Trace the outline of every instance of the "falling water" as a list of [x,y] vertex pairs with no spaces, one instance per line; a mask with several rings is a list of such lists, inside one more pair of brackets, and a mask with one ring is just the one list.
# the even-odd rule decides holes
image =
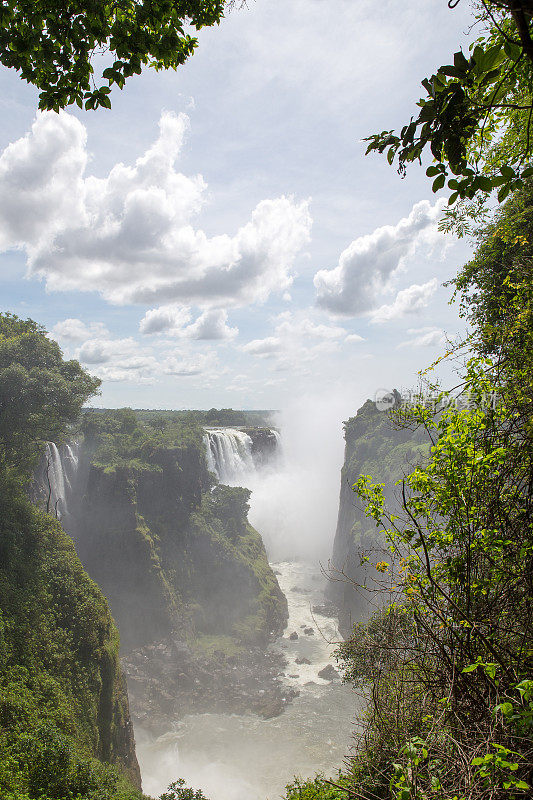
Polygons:
[[255,466],[252,454],[252,438],[246,433],[236,429],[226,428],[214,429],[207,429],[204,438],[208,468],[217,475],[220,482],[230,485],[243,485],[249,475],[255,471]]
[[39,488],[39,493],[50,513],[55,513],[58,519],[68,513],[68,505],[78,468],[80,443],[74,442],[62,445],[58,448],[56,444],[48,441],[38,470],[37,481]]

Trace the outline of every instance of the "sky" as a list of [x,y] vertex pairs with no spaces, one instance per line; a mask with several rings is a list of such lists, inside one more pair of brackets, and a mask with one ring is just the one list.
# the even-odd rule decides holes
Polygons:
[[365,157],[365,135],[402,126],[415,112],[421,81],[471,38],[469,8],[462,2],[453,12],[443,0],[250,0],[245,8],[233,10],[217,27],[200,31],[198,51],[176,72],[159,73],[149,70],[112,94],[112,110],[36,113],[38,93],[7,69],[0,70],[0,308],[41,322],[65,352],[102,380],[102,391],[92,405],[108,407],[165,408],[281,408],[301,397],[342,395],[355,407],[379,390],[414,386],[417,373],[442,353],[445,340],[465,331],[444,284],[471,255],[467,245],[437,231],[446,195],[433,195],[423,168],[414,165],[403,180],[378,154]]

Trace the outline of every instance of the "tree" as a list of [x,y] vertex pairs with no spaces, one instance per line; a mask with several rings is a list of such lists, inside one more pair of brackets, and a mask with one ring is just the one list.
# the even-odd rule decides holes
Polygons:
[[[60,3],[49,0],[3,0],[0,6],[0,63],[19,71],[22,78],[40,89],[39,109],[58,110],[74,103],[87,109],[111,108],[110,92],[113,85],[123,88],[128,78],[141,72],[146,65],[158,70],[178,68],[197,48],[198,40],[188,32],[189,27],[196,30],[219,23],[223,15],[226,0],[117,0],[113,3],[87,0],[70,0]],[[99,79],[95,81],[95,66],[103,61],[102,56],[107,63]],[[115,58],[110,64],[109,54]]]
[[47,337],[45,329],[31,319],[23,320],[10,313],[0,314],[0,462],[6,463],[23,474],[28,474],[45,440],[61,441],[69,423],[75,421],[87,399],[96,392],[100,384],[100,380],[89,375],[76,360],[65,361],[57,343]]
[[[500,202],[510,193],[523,186],[525,180],[533,174],[532,158],[533,152],[532,124],[533,120],[533,0],[480,0],[474,18],[483,31],[466,55],[460,50],[453,55],[453,63],[442,66],[430,77],[421,82],[427,94],[416,103],[421,110],[398,134],[391,130],[369,136],[367,152],[386,153],[390,164],[396,163],[400,174],[404,176],[408,163],[420,161],[428,150],[435,161],[427,170],[427,176],[433,178],[433,192],[439,191],[447,185],[451,192],[448,203],[452,205],[459,199],[467,202],[467,210],[472,211],[468,203],[477,197],[483,200],[496,188]],[[461,0],[449,0],[449,8],[455,8]],[[459,233],[464,232],[460,224],[456,229]]]
[[397,484],[401,511],[388,509],[382,486],[362,475],[353,488],[367,503],[368,515],[384,529],[390,553],[374,565],[389,603],[368,624],[355,627],[353,637],[339,648],[348,678],[368,694],[369,706],[361,756],[352,774],[364,774],[365,788],[375,795],[404,800],[441,800],[456,797],[472,800],[518,798],[531,791],[533,768],[533,608],[531,602],[533,579],[533,286],[531,279],[531,186],[527,185],[512,196],[478,237],[478,250],[454,282],[461,297],[462,312],[473,328],[464,346],[467,360],[458,406],[443,392],[441,410],[435,415],[424,402],[414,409],[396,412],[397,424],[422,427],[429,435],[430,457]]

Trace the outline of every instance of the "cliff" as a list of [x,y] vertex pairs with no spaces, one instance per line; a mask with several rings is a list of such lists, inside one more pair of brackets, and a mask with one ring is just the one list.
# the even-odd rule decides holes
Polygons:
[[341,633],[348,637],[354,623],[365,617],[368,609],[368,595],[360,587],[371,581],[373,568],[362,562],[362,556],[371,555],[376,562],[385,545],[384,539],[377,529],[374,521],[365,516],[363,505],[351,488],[361,474],[369,474],[385,486],[385,495],[392,508],[398,501],[396,483],[427,455],[428,449],[427,438],[422,431],[396,427],[389,413],[378,410],[374,402],[367,400],[354,417],[349,418],[344,424],[345,452],[341,476],[338,519],[331,562],[331,579],[327,592],[328,598],[336,604],[340,613],[339,619]]
[[200,640],[206,637],[229,637],[237,644],[265,645],[286,624],[287,603],[271,570],[260,535],[250,525],[247,518],[249,493],[246,489],[217,485],[207,468],[202,428],[191,422],[187,427],[181,422],[162,431],[147,430],[131,412],[112,412],[86,419],[75,482],[62,522],[75,540],[77,551],[86,569],[106,595],[119,629],[124,653],[145,646],[176,632],[185,640]]
[[55,519],[35,508],[26,497],[21,486],[4,471],[0,471],[0,794],[4,797],[110,797],[130,800],[140,797],[140,778],[124,680],[120,667],[118,634],[101,591],[85,572],[77,556],[72,542]]

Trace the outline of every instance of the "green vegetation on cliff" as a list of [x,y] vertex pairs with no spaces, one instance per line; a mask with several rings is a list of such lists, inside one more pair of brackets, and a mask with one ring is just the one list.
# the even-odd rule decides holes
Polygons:
[[216,485],[214,477],[207,469],[203,428],[194,416],[166,420],[162,425],[152,425],[130,409],[114,411],[84,413],[81,428],[84,438],[81,452],[83,485],[78,486],[81,500],[73,505],[66,526],[76,542],[80,558],[109,600],[125,651],[159,640],[175,630],[191,641],[208,637],[229,637],[231,641],[219,650],[247,644],[265,644],[286,622],[286,601],[271,570],[260,535],[250,525],[247,519],[249,492],[243,488]]
[[[372,556],[376,561],[386,545],[385,537],[378,529],[375,521],[366,515],[364,505],[354,497],[352,487],[361,473],[379,475],[389,503],[397,503],[396,482],[417,464],[427,461],[429,445],[423,431],[407,429],[396,424],[390,414],[379,410],[373,401],[367,400],[354,417],[349,418],[344,424],[345,438],[345,455],[342,469],[338,519],[332,559],[332,576],[347,579],[332,581],[328,588],[329,596],[339,605],[341,633],[348,636],[354,622],[360,620],[368,611],[368,601],[360,587],[372,581],[374,571],[369,569],[366,559]],[[338,576],[337,570],[344,574]]]
[[6,421],[0,428],[0,796],[5,800],[71,800],[132,800],[141,794],[126,692],[118,660],[118,635],[103,595],[82,568],[72,542],[55,519],[34,507],[25,495],[31,468],[44,438],[61,438],[89,395],[98,385],[74,362],[62,362],[59,349],[33,321],[22,321],[11,315],[0,315],[0,401]]
[[[382,559],[371,563],[376,577],[368,597],[380,608],[367,623],[358,623],[338,653],[346,678],[368,699],[356,753],[349,761],[345,778],[352,796],[385,800],[516,800],[531,796],[533,781],[533,511],[533,282],[531,278],[531,243],[533,239],[532,188],[528,185],[515,194],[486,227],[478,230],[476,254],[455,279],[463,313],[472,327],[468,340],[449,354],[463,361],[459,398],[442,391],[439,413],[434,414],[425,402],[393,414],[396,426],[407,432],[416,427],[430,443],[429,456],[398,480],[395,504],[384,490],[383,470],[375,469],[378,484],[367,473],[359,476],[353,490],[366,503],[369,525],[377,524],[388,545]],[[381,588],[388,602],[375,602]]]

